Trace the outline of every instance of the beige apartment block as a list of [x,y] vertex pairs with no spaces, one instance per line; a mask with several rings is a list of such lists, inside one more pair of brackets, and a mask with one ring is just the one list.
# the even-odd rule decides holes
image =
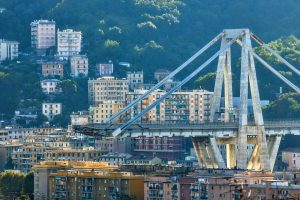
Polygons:
[[76,56],[72,56],[70,60],[71,70],[71,76],[74,77],[78,77],[82,76],[83,77],[87,77],[88,75],[89,66],[88,61],[88,57],[85,55],[78,55]]
[[[192,91],[181,91],[175,92],[146,114],[142,118],[143,121],[150,122],[158,122],[179,123],[177,122],[186,123],[196,123],[208,121],[210,108],[211,100],[213,93],[203,90],[194,90]],[[142,110],[149,106],[166,93],[165,91],[157,90],[151,94],[138,105],[127,114],[128,117],[132,117]],[[143,90],[136,90],[136,91],[128,93],[126,97],[126,104],[130,103],[130,102],[147,91]]]
[[117,79],[113,77],[102,77],[104,78],[99,78],[95,80],[89,80],[88,83],[88,91],[89,103],[92,105],[96,105],[104,101],[115,101],[120,102],[125,101],[126,95],[129,91],[129,89],[128,80],[124,79]]
[[[94,106],[91,106],[90,109],[91,122],[94,123],[104,123],[114,114],[118,112],[124,107],[124,103],[123,102],[113,101],[103,101]],[[119,119],[118,121],[120,121]]]

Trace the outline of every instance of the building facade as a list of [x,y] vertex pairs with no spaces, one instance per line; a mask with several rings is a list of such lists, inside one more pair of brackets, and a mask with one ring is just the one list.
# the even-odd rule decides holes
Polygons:
[[46,49],[50,47],[54,47],[56,42],[55,31],[55,23],[54,21],[44,20],[36,20],[31,23],[31,44],[32,48],[39,49]]
[[58,85],[61,81],[57,79],[45,79],[47,80],[42,80],[41,82],[41,86],[43,93],[48,94],[53,94],[60,93],[62,89],[58,88]]
[[58,39],[57,46],[57,51],[59,59],[63,60],[67,60],[72,56],[79,55],[81,51],[82,33],[78,31],[75,31],[71,29],[67,29],[62,31],[58,30],[57,35],[57,41]]
[[144,75],[143,71],[139,71],[135,72],[127,72],[126,76],[129,83],[129,88],[131,91],[135,91],[134,90],[139,88],[140,85],[143,85],[144,81]]
[[135,142],[134,153],[136,155],[142,155],[146,158],[152,158],[155,156],[160,158],[164,160],[182,160],[184,159],[185,147],[185,141],[183,137],[136,137],[138,138],[134,138]]
[[62,104],[60,103],[43,103],[42,106],[42,111],[43,115],[47,117],[49,121],[53,120],[54,117],[58,115],[61,115],[62,111]]
[[300,148],[287,148],[282,151],[282,161],[288,165],[288,169],[291,170],[299,170],[300,168]]
[[99,77],[107,76],[111,76],[113,74],[114,68],[113,64],[112,63],[109,63],[105,64],[97,64],[96,67],[96,75],[101,76]]
[[35,200],[50,199],[86,199],[84,200],[99,199],[109,200],[112,199],[143,199],[144,193],[144,186],[143,188],[144,177],[135,175],[127,172],[115,172],[116,167],[104,162],[87,162],[47,161],[48,162],[43,162],[39,165],[35,166],[34,171],[34,194]]
[[47,62],[42,64],[42,76],[45,77],[50,78],[48,77],[63,78],[64,74],[64,64],[60,62]]
[[91,105],[95,105],[104,101],[111,101],[124,102],[127,94],[129,90],[128,85],[128,80],[124,79],[116,79],[113,77],[102,77],[104,78],[99,78],[95,80],[89,80],[88,83],[88,88],[89,102]]
[[[141,118],[142,121],[149,122],[156,122],[179,123],[199,123],[204,122],[209,120],[211,99],[212,99],[213,93],[208,91],[200,90],[195,90],[193,91],[181,91],[175,92],[164,100],[157,106],[151,110]],[[167,92],[158,90],[151,94],[132,109],[127,113],[127,117],[130,118],[149,106],[164,95]],[[126,104],[128,104],[139,96],[146,92],[145,90],[136,90],[135,92],[131,92],[126,95]]]
[[[92,106],[90,107],[90,111],[91,123],[104,123],[114,114],[118,112],[124,107],[124,103],[123,102],[113,101],[103,101],[99,103],[96,104],[98,105]],[[122,121],[120,118],[118,121]]]
[[76,56],[72,56],[70,60],[71,70],[71,76],[74,77],[87,77],[88,75],[89,66],[88,61],[88,57],[85,55],[80,55]]
[[18,58],[19,43],[15,41],[11,41],[3,40],[0,39],[0,62],[6,60],[14,60],[14,59]]

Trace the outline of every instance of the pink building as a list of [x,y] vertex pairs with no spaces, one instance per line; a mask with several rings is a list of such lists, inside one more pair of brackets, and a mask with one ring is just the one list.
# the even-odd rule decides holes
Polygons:
[[295,170],[295,169],[299,170],[300,168],[300,147],[298,148],[288,148],[282,151],[282,161],[288,165],[288,169],[291,170]]

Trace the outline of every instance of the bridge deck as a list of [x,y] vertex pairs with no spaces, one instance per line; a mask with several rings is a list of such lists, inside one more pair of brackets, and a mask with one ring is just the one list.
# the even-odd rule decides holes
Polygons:
[[[181,123],[172,124],[168,123],[147,123],[133,124],[124,132],[129,133],[154,132],[216,132],[220,131],[237,132],[239,125],[236,121],[231,123],[191,123],[187,124]],[[104,135],[109,135],[116,129],[121,125],[117,124],[112,125],[104,124],[90,124],[85,126],[74,126],[75,130],[76,131],[87,135],[91,135],[95,136],[95,134]],[[277,131],[291,129],[300,129],[300,120],[280,120],[276,121],[265,121],[265,127],[266,131]],[[249,123],[249,126],[254,126],[254,123]]]

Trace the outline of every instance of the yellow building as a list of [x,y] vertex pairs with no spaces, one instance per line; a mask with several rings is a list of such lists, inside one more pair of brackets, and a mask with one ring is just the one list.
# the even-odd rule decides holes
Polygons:
[[91,121],[93,123],[104,123],[114,114],[118,112],[124,107],[124,103],[123,102],[113,101],[105,101],[98,103],[96,106],[90,107],[90,111]]
[[116,166],[112,166],[104,162],[79,162],[57,161],[46,162],[42,162],[38,165],[34,167],[35,178],[34,181],[34,190],[35,200],[48,199],[70,199],[74,200],[91,199],[115,199],[113,198],[124,199],[129,197],[136,199],[143,199],[144,193],[143,183],[144,181],[144,176],[136,176],[131,173],[123,172],[116,172],[117,168]]

